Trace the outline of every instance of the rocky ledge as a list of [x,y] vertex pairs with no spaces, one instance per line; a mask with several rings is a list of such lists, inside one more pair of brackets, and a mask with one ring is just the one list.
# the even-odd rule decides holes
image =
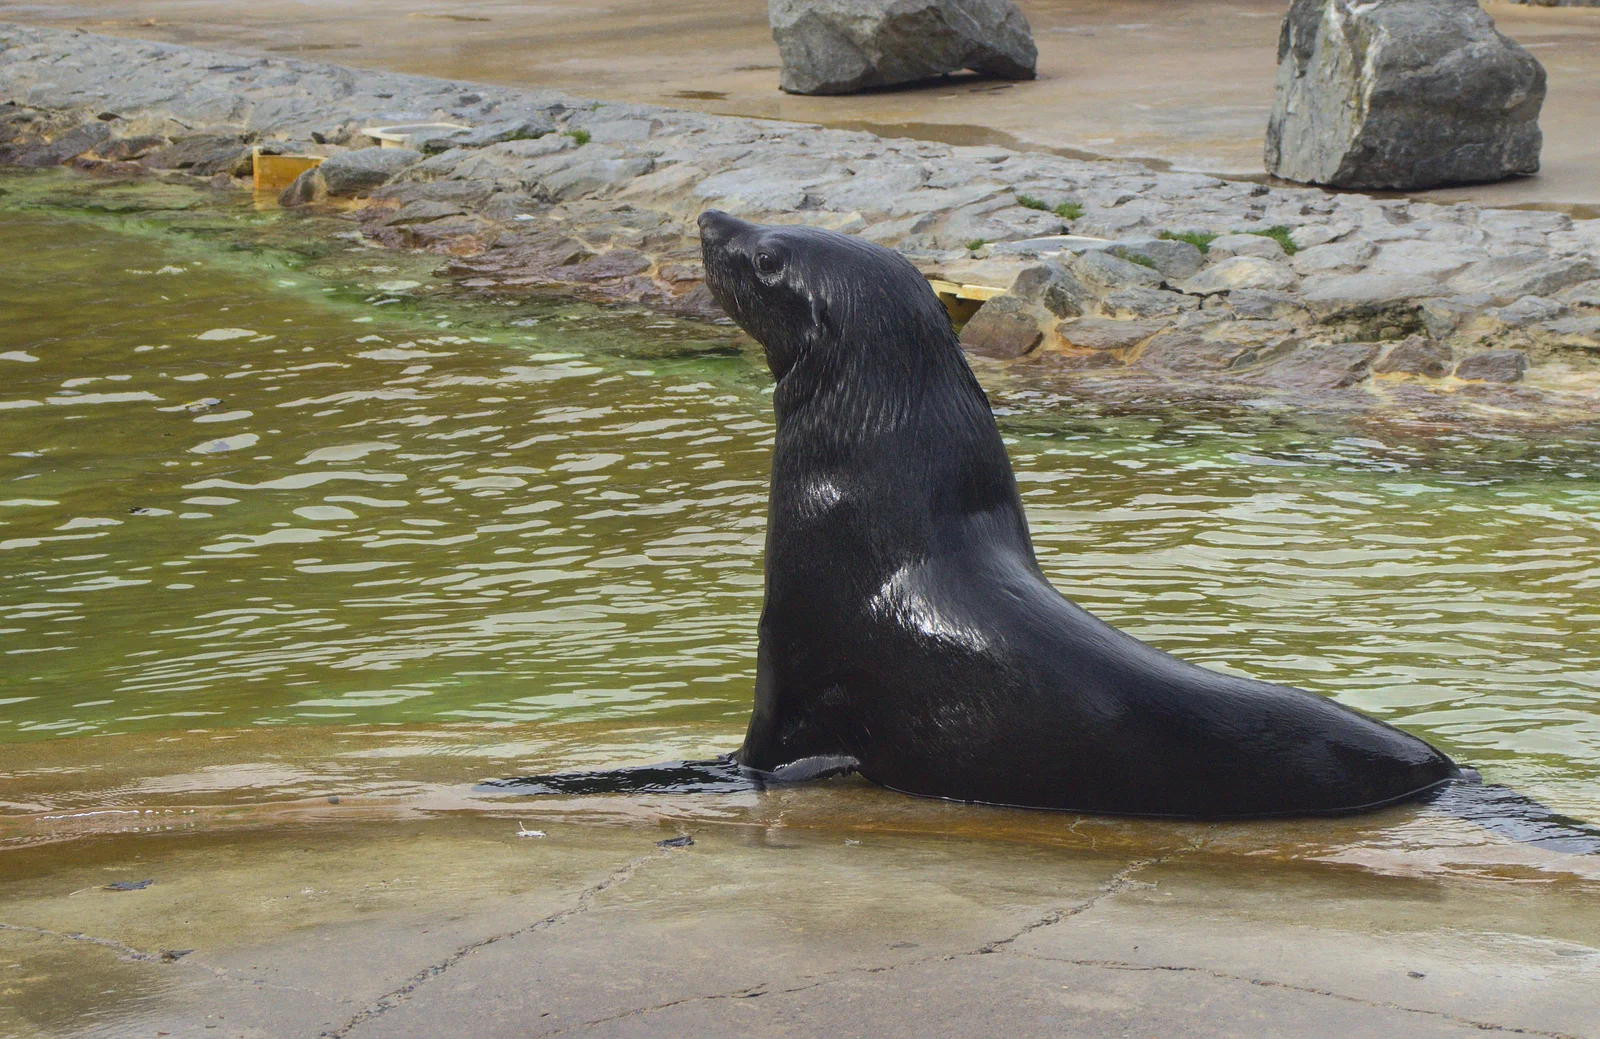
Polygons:
[[[216,187],[245,187],[251,149],[329,155],[324,172],[289,191],[285,202],[337,207],[384,245],[439,251],[464,289],[500,294],[553,289],[709,320],[724,320],[704,289],[694,217],[711,205],[754,220],[813,224],[847,231],[899,249],[951,293],[955,311],[987,297],[961,334],[980,364],[1006,365],[1009,377],[1077,393],[1283,399],[1433,418],[1492,417],[1560,421],[1600,416],[1600,223],[1552,212],[1482,209],[1275,186],[991,147],[960,147],[782,122],[736,118],[287,60],[240,56],[77,33],[0,24],[0,163],[33,167],[66,164],[97,172],[195,178]],[[368,148],[363,126],[439,120],[472,127],[393,156]]]

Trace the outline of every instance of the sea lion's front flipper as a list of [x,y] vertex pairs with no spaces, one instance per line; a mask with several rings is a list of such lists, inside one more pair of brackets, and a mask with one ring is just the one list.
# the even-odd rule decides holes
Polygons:
[[790,784],[830,778],[855,772],[861,764],[855,757],[841,755],[827,755],[804,758],[788,763],[768,772],[751,769],[746,770],[759,776],[764,783],[781,784]]
[[730,756],[701,761],[681,761],[592,772],[575,772],[484,781],[476,791],[534,796],[539,795],[729,793],[762,789],[769,784],[787,784],[832,777],[855,770],[858,763],[850,757],[814,757],[791,762],[769,772],[741,765]]

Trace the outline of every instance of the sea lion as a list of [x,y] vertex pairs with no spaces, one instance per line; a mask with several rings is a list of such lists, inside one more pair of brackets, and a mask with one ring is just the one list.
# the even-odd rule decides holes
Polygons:
[[774,378],[777,431],[773,458],[754,710],[737,763],[760,774],[825,775],[848,767],[895,791],[968,802],[1093,813],[1209,819],[1354,813],[1423,797],[1464,775],[1450,758],[1422,740],[1324,697],[1294,688],[1219,673],[1179,660],[1102,622],[1058,593],[1039,570],[1012,469],[985,394],[965,360],[946,312],[923,276],[903,256],[858,238],[812,227],[756,225],[710,210],[699,217],[707,284],[718,304],[762,345]]

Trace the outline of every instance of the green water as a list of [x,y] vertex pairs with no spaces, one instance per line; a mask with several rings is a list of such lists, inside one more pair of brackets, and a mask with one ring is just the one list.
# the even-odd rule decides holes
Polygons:
[[[728,331],[545,299],[451,302],[438,293],[437,257],[406,257],[326,235],[332,227],[176,190],[81,188],[57,178],[0,179],[0,235],[7,247],[0,301],[0,743],[271,726],[603,723],[693,727],[738,742],[752,690],[771,417],[768,381],[757,356]],[[1257,409],[1103,408],[991,381],[1045,570],[1063,591],[1109,621],[1185,658],[1327,693],[1427,737],[1462,759],[1578,811],[1600,809],[1600,440],[1591,431],[1418,434]]]

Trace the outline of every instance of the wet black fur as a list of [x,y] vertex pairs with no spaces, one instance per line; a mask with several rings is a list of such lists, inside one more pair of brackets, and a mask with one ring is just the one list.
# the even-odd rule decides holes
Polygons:
[[852,760],[866,778],[895,790],[966,801],[1101,813],[1202,818],[1352,813],[1420,797],[1462,776],[1452,760],[1423,741],[1319,695],[1203,669],[1176,659],[1101,622],[1057,593],[1038,569],[1010,464],[985,397],[963,356],[944,309],[922,276],[899,254],[849,236],[812,228],[759,226],[711,211],[700,218],[708,286],[727,312],[763,345],[774,376],[778,430],[773,461],[755,708],[738,763],[764,773],[813,758]]

